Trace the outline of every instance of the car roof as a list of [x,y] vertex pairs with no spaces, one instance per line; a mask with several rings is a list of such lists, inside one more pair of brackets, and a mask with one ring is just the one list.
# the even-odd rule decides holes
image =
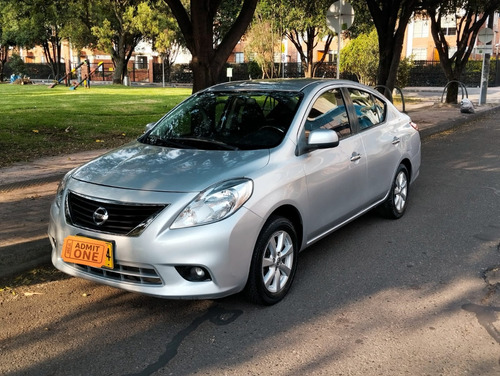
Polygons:
[[324,86],[332,84],[336,84],[340,86],[359,86],[361,85],[353,81],[332,79],[312,78],[299,78],[297,79],[279,79],[257,80],[238,81],[222,83],[211,87],[205,90],[210,92],[221,91],[280,91],[299,92],[319,86]]

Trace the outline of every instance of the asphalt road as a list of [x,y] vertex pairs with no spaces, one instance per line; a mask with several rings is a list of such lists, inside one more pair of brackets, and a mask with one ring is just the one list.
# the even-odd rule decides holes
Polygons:
[[500,278],[500,133],[499,112],[494,112],[487,117],[448,133],[426,139],[423,144],[423,164],[420,177],[411,190],[410,204],[406,216],[397,221],[381,219],[375,212],[363,216],[301,254],[298,273],[292,289],[286,299],[277,305],[264,308],[251,305],[238,296],[212,301],[168,301],[125,292],[78,279],[59,276],[54,282],[24,284],[0,293],[0,375],[375,375],[500,375],[500,291],[496,292]]

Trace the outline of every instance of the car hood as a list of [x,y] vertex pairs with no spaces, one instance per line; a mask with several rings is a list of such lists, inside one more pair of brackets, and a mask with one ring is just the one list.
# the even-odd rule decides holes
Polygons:
[[134,142],[110,152],[84,165],[75,171],[72,177],[81,181],[101,185],[127,189],[172,192],[195,192],[200,191],[215,183],[232,178],[247,176],[253,172],[266,166],[269,161],[269,150],[235,151],[219,151],[188,149],[179,149],[147,145],[138,142]]

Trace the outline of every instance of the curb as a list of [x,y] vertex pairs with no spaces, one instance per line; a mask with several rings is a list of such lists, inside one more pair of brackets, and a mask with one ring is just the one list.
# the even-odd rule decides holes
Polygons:
[[1,248],[0,269],[0,278],[5,278],[24,271],[44,265],[50,264],[51,258],[51,246],[48,237],[25,243],[21,246],[18,244]]
[[457,128],[463,125],[468,122],[473,121],[479,120],[484,117],[496,111],[500,110],[500,106],[496,106],[485,110],[473,113],[468,116],[464,118],[451,119],[437,123],[431,127],[426,128],[419,131],[420,135],[422,139],[430,137],[436,134],[441,133],[448,130]]
[[47,183],[52,183],[61,181],[65,174],[66,173],[55,173],[55,174],[40,178],[32,179],[0,185],[0,193],[12,191],[17,189],[21,189],[33,186],[35,186]]

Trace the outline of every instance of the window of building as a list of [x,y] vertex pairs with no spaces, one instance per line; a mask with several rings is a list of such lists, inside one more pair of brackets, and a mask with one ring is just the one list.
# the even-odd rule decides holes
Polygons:
[[456,35],[457,28],[455,27],[445,27],[447,28],[443,28],[444,35],[451,36],[452,36]]
[[147,56],[136,56],[135,59],[135,68],[138,69],[147,69],[148,67],[148,61]]
[[456,24],[456,20],[454,16],[450,16],[443,18],[441,21],[441,28],[444,34],[444,35],[451,36],[456,35],[457,28]]
[[413,60],[427,60],[427,49],[425,48],[415,48],[413,49],[412,50],[412,56]]
[[429,35],[429,21],[427,20],[415,20],[414,23],[413,30],[413,34],[414,38],[427,38]]
[[235,63],[242,64],[240,63],[244,63],[244,53],[242,52],[236,52],[235,55]]
[[453,55],[454,54],[457,52],[457,47],[450,47],[448,50],[448,56],[450,59]]

